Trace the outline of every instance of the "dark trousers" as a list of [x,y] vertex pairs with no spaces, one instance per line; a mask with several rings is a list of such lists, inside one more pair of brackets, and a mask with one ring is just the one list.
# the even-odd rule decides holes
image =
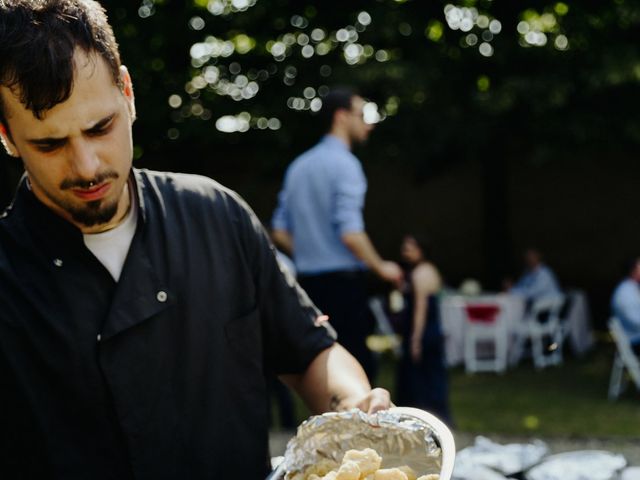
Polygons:
[[374,319],[369,310],[367,300],[366,278],[364,272],[332,272],[314,275],[298,275],[298,281],[318,308],[325,314],[329,316],[329,321],[338,334],[338,342],[350,352],[362,365],[371,382],[375,374],[375,364],[373,355],[366,345],[366,339],[374,330]]

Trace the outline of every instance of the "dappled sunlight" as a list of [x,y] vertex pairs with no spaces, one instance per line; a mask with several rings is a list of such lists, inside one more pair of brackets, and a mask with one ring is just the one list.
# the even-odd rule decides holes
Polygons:
[[547,9],[541,14],[532,9],[525,10],[522,15],[522,19],[517,26],[517,30],[520,35],[520,45],[524,47],[544,47],[550,40],[555,48],[562,51],[569,49],[569,40],[562,32],[560,22],[560,18],[569,12],[569,7],[561,2],[557,2],[553,8]]
[[[323,95],[332,84],[352,83],[376,95],[379,122],[399,114],[411,115],[428,106],[439,116],[457,115],[454,100],[433,110],[438,101],[441,75],[449,75],[459,90],[457,100],[499,114],[517,107],[520,98],[545,98],[546,107],[554,108],[567,103],[571,93],[570,84],[546,78],[552,85],[533,95],[527,84],[527,68],[517,67],[520,74],[498,75],[498,70],[516,68],[520,57],[525,65],[536,66],[542,51],[551,61],[570,51],[565,64],[571,63],[577,54],[584,54],[597,34],[605,28],[632,28],[636,23],[635,6],[621,0],[609,7],[577,8],[571,2],[553,1],[544,5],[523,4],[512,8],[499,7],[496,2],[454,1],[438,6],[406,1],[388,0],[353,9],[333,19],[319,4],[295,5],[270,5],[264,0],[191,0],[175,28],[188,34],[188,76],[186,80],[169,82],[165,93],[172,122],[190,129],[210,129],[222,132],[214,127],[220,118],[249,111],[252,118],[279,118],[283,127],[277,137],[282,139],[292,128],[320,111]],[[605,71],[584,76],[597,88],[637,80],[639,70],[631,52],[621,52]],[[148,25],[156,24],[170,4],[167,0],[139,0],[133,11],[137,20]],[[157,51],[148,61],[147,69],[159,75],[167,74],[173,67]],[[123,29],[127,38],[135,39],[138,33],[135,23],[128,22]],[[264,119],[249,122],[249,131],[264,128]],[[115,9],[119,21],[125,19],[125,9]],[[457,69],[473,73],[450,76]],[[576,137],[586,127],[574,127]],[[157,37],[150,42],[163,43]]]
[[215,125],[217,130],[224,133],[247,132],[250,128],[254,128],[262,130],[278,130],[281,126],[280,120],[276,118],[257,117],[253,117],[247,112],[242,112],[237,115],[226,115],[217,119]]
[[491,57],[494,53],[494,48],[491,43],[495,36],[502,32],[502,25],[500,21],[485,14],[481,14],[476,8],[461,7],[450,4],[444,8],[445,17],[449,28],[453,30],[458,30],[467,34],[461,40],[461,47],[476,47],[481,55],[485,57]]
[[[296,63],[334,53],[340,55],[344,63],[350,66],[362,65],[369,60],[386,62],[393,58],[391,53],[360,41],[360,36],[374,21],[370,13],[361,10],[356,16],[354,23],[330,31],[321,26],[312,24],[312,18],[298,14],[291,15],[288,22],[292,30],[267,40],[260,47],[257,40],[248,34],[235,32],[227,37],[208,35],[200,42],[195,43],[190,47],[191,64],[195,71],[190,81],[185,84],[184,93],[176,92],[169,96],[169,106],[179,111],[171,117],[179,122],[192,116],[205,120],[211,119],[211,111],[202,107],[201,92],[208,92],[240,102],[252,99],[260,94],[264,84],[277,80],[301,93],[289,96],[286,101],[286,108],[296,111],[318,112],[322,104],[321,98],[329,91],[328,84],[297,86],[299,73],[296,65],[284,63],[290,59],[295,59]],[[221,115],[215,121],[216,130],[225,133],[245,132],[251,129],[280,129],[280,123],[264,117],[254,117],[246,112],[239,114]],[[213,15],[227,15],[251,8],[257,1],[247,2],[212,0],[208,2],[196,1],[196,5],[204,8]],[[368,103],[364,110],[365,121],[371,124],[378,123],[397,111],[397,97],[390,105],[393,112],[386,112],[373,102]],[[244,68],[240,57],[262,47],[271,57],[261,58],[262,68]],[[189,28],[198,31],[205,27],[206,19],[196,15],[189,20]],[[326,64],[319,67],[318,79],[329,79],[332,74],[332,67]],[[189,103],[198,107],[187,107]]]

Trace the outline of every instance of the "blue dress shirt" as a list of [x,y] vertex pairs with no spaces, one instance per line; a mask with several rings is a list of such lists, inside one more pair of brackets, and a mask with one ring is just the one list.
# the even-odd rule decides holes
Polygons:
[[272,228],[288,231],[292,236],[294,247],[293,258],[299,274],[314,274],[339,271],[364,269],[364,265],[344,244],[340,238],[345,233],[364,232],[364,224],[362,212],[367,186],[367,182],[360,162],[350,151],[345,143],[335,136],[327,135],[316,145],[296,158],[288,168],[285,175],[283,187],[278,197],[278,204],[272,219]]
[[538,267],[524,274],[512,288],[510,292],[521,295],[528,299],[533,300],[543,297],[557,295],[561,293],[558,283],[552,271],[545,265],[539,265]]
[[633,345],[640,344],[640,285],[631,278],[627,278],[620,283],[616,288],[612,296],[611,307],[613,315],[619,319],[630,340]]

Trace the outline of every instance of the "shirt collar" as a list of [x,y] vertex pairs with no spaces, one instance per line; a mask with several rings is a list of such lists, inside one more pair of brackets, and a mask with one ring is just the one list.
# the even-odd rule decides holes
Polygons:
[[350,151],[349,147],[343,140],[336,136],[331,134],[327,134],[323,137],[322,142],[331,147],[343,149],[347,151]]
[[[70,240],[83,242],[81,230],[42,203],[29,188],[27,175],[25,172],[19,182],[14,200],[5,212],[5,215],[16,216],[34,232],[40,232],[47,237],[64,243]],[[146,217],[144,205],[144,183],[138,170],[132,169],[130,175],[130,181],[137,199],[140,216],[143,222]]]
[[135,188],[134,189],[138,206],[139,218],[144,222],[146,221],[147,215],[145,199],[145,182],[140,170],[132,168],[130,177]]

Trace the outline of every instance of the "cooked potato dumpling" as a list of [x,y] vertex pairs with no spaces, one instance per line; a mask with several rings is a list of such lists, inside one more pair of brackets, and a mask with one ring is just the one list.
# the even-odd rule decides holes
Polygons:
[[382,459],[381,458],[376,451],[370,448],[367,448],[363,450],[348,450],[343,457],[343,463],[350,461],[355,462],[358,466],[360,470],[360,475],[365,476],[377,471],[380,467]]
[[374,480],[407,480],[407,475],[401,470],[397,468],[391,468],[389,469],[380,469],[376,471],[374,476]]
[[429,474],[420,476],[410,467],[405,465],[394,468],[379,469],[383,460],[376,451],[370,448],[360,450],[348,450],[343,457],[342,462],[339,466],[335,462],[326,459],[306,468],[303,472],[296,472],[287,474],[286,480],[439,480],[439,474]]

